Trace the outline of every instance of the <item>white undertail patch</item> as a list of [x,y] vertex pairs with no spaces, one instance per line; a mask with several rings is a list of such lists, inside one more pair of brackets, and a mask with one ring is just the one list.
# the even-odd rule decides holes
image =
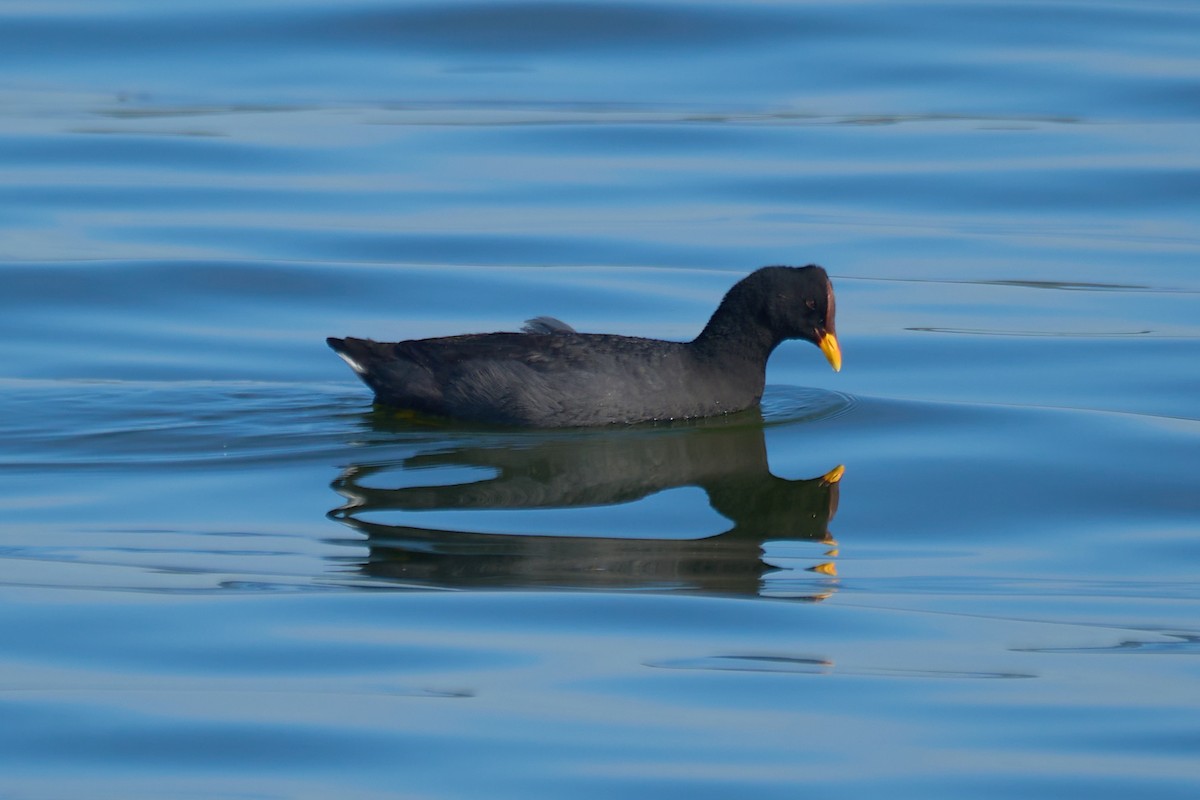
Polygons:
[[344,353],[335,351],[339,357],[343,359],[349,366],[352,370],[361,375],[366,374],[367,370],[351,357]]

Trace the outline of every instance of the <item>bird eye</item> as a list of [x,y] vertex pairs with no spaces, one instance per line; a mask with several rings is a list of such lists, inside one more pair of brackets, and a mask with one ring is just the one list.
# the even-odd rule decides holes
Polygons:
[[816,304],[815,300],[810,298],[806,300],[806,306],[811,310],[815,310]]

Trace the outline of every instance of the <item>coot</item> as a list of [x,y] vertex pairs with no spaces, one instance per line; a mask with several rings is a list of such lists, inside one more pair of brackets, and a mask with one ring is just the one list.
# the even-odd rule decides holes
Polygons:
[[475,334],[388,343],[352,338],[327,338],[327,342],[374,392],[377,403],[422,413],[467,421],[526,427],[572,427],[702,417],[741,411],[758,403],[763,392],[767,360],[776,346],[786,339],[802,338],[818,345],[835,371],[841,368],[841,355],[835,332],[835,298],[828,275],[821,266],[769,266],[757,270],[731,287],[701,333],[690,343],[614,335],[579,333],[554,318],[542,317],[528,322],[523,331]]

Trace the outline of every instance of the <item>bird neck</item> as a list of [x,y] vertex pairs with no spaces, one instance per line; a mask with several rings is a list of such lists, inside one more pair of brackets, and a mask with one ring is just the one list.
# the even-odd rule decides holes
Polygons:
[[726,353],[742,361],[748,358],[755,364],[765,365],[770,355],[781,340],[767,327],[757,322],[754,315],[735,297],[726,296],[705,327],[692,343],[697,352],[716,358]]

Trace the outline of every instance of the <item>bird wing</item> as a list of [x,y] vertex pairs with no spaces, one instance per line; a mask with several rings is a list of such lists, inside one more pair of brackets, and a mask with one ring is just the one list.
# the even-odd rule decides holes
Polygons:
[[548,316],[540,316],[525,321],[521,329],[522,334],[564,334],[577,333],[573,327],[556,318]]

